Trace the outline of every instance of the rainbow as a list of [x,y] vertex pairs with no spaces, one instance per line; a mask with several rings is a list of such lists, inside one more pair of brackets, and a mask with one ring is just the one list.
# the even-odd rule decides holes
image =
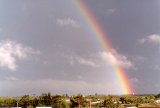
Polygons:
[[[107,38],[107,37],[98,23],[95,19],[91,12],[87,7],[83,1],[84,0],[72,0],[72,1],[78,10],[81,14],[84,19],[89,27],[89,31],[90,29],[93,34],[94,34],[101,46],[105,52],[108,52],[112,50],[112,46]],[[128,82],[127,77],[125,74],[125,72],[122,67],[118,66],[113,66],[113,69],[115,73],[119,83],[121,87],[122,94],[130,94],[132,93],[130,85]],[[116,55],[115,58],[116,59],[117,59]]]

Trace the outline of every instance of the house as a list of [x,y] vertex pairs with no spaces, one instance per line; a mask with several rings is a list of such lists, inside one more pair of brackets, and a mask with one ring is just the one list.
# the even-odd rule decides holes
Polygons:
[[128,108],[138,108],[136,107],[125,107]]
[[160,103],[160,99],[159,99],[154,102],[159,103]]
[[35,107],[38,108],[53,108],[51,107]]

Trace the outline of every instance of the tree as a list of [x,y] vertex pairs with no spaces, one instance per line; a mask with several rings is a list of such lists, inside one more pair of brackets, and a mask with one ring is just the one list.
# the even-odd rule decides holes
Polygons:
[[125,104],[126,102],[126,97],[120,97],[120,102],[121,100],[122,104]]
[[59,95],[55,95],[57,96],[53,96],[52,99],[52,105],[55,107],[62,108],[66,108],[68,106],[66,102],[65,103],[65,98]]
[[36,98],[34,98],[31,103],[33,107],[34,107],[38,106],[39,100]]
[[103,107],[110,108],[118,108],[118,104],[116,104],[112,101],[112,97],[108,97],[104,100],[103,105]]
[[43,93],[39,98],[39,105],[42,106],[51,106],[51,101],[52,97],[50,92],[46,93]]
[[76,96],[71,98],[71,107],[75,107],[79,106],[79,108],[84,107],[85,107],[89,104],[88,103],[85,98],[85,97],[80,94]]
[[22,97],[21,98],[19,101],[19,106],[23,107],[24,108],[28,108],[26,107],[30,105],[30,99],[29,95],[25,95]]
[[155,96],[156,99],[160,98],[160,93]]

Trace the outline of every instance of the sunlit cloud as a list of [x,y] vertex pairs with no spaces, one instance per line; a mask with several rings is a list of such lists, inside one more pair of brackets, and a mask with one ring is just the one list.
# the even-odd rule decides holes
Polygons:
[[79,64],[85,65],[93,67],[97,67],[98,65],[92,60],[86,59],[81,57],[77,57],[76,59]]
[[160,44],[160,35],[156,34],[151,34],[153,35],[150,35],[144,38],[142,38],[138,40],[140,44],[141,43],[142,44],[147,42],[148,43]]
[[109,52],[101,52],[100,55],[103,60],[108,64],[108,63],[113,66],[116,67],[120,67],[118,66],[128,69],[135,66],[133,64],[130,60],[129,62],[128,58],[124,55],[120,54],[114,49],[111,49],[113,50]]
[[62,18],[64,19],[59,18],[58,20],[57,18],[57,24],[64,27],[70,26],[71,27],[80,27],[80,26],[79,22],[71,18]]
[[[112,51],[108,52],[100,52],[93,54],[88,55],[87,57],[83,57],[79,55],[65,55],[65,59],[66,57],[71,65],[76,64],[77,64],[93,67],[101,67],[110,66],[119,67],[119,66],[124,68],[127,69],[132,68],[134,67],[133,63],[129,60],[128,59],[125,55],[119,54],[116,50],[112,49]],[[90,56],[91,55],[93,56]]]
[[14,41],[8,40],[2,40],[4,41],[0,41],[0,68],[7,68],[11,70],[11,71],[15,71],[16,70],[18,66],[17,61],[20,60],[25,60],[29,58],[29,56],[31,56],[33,54],[37,54],[40,52],[38,51],[37,51],[30,47],[22,45],[23,44]]
[[98,67],[98,65],[97,65],[95,60],[92,58],[87,58],[77,55],[65,55],[64,57],[68,59],[68,62],[72,65],[79,64],[80,65],[94,67]]

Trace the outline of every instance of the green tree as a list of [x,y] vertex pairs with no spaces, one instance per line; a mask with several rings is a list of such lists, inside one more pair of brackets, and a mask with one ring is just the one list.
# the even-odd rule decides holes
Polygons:
[[76,96],[71,98],[71,107],[77,107],[78,106],[80,108],[84,107],[89,106],[89,103],[88,103],[83,95],[80,94]]
[[30,99],[29,95],[25,95],[22,97],[21,98],[19,101],[19,106],[24,108],[28,108],[26,107],[30,105]]
[[57,96],[53,96],[52,99],[52,104],[54,107],[65,108],[68,106],[66,102],[65,101],[65,97],[63,97],[60,95],[55,95]]
[[38,106],[39,102],[39,99],[38,98],[34,98],[34,100],[33,98],[31,103],[33,107],[34,107]]
[[51,101],[52,97],[50,92],[46,93],[44,93],[39,97],[39,101],[38,106],[51,106]]
[[126,102],[126,97],[120,97],[120,102],[121,100],[122,104],[125,104]]
[[118,108],[118,104],[115,104],[112,99],[112,97],[108,97],[104,100],[103,105],[103,107],[110,108]]

